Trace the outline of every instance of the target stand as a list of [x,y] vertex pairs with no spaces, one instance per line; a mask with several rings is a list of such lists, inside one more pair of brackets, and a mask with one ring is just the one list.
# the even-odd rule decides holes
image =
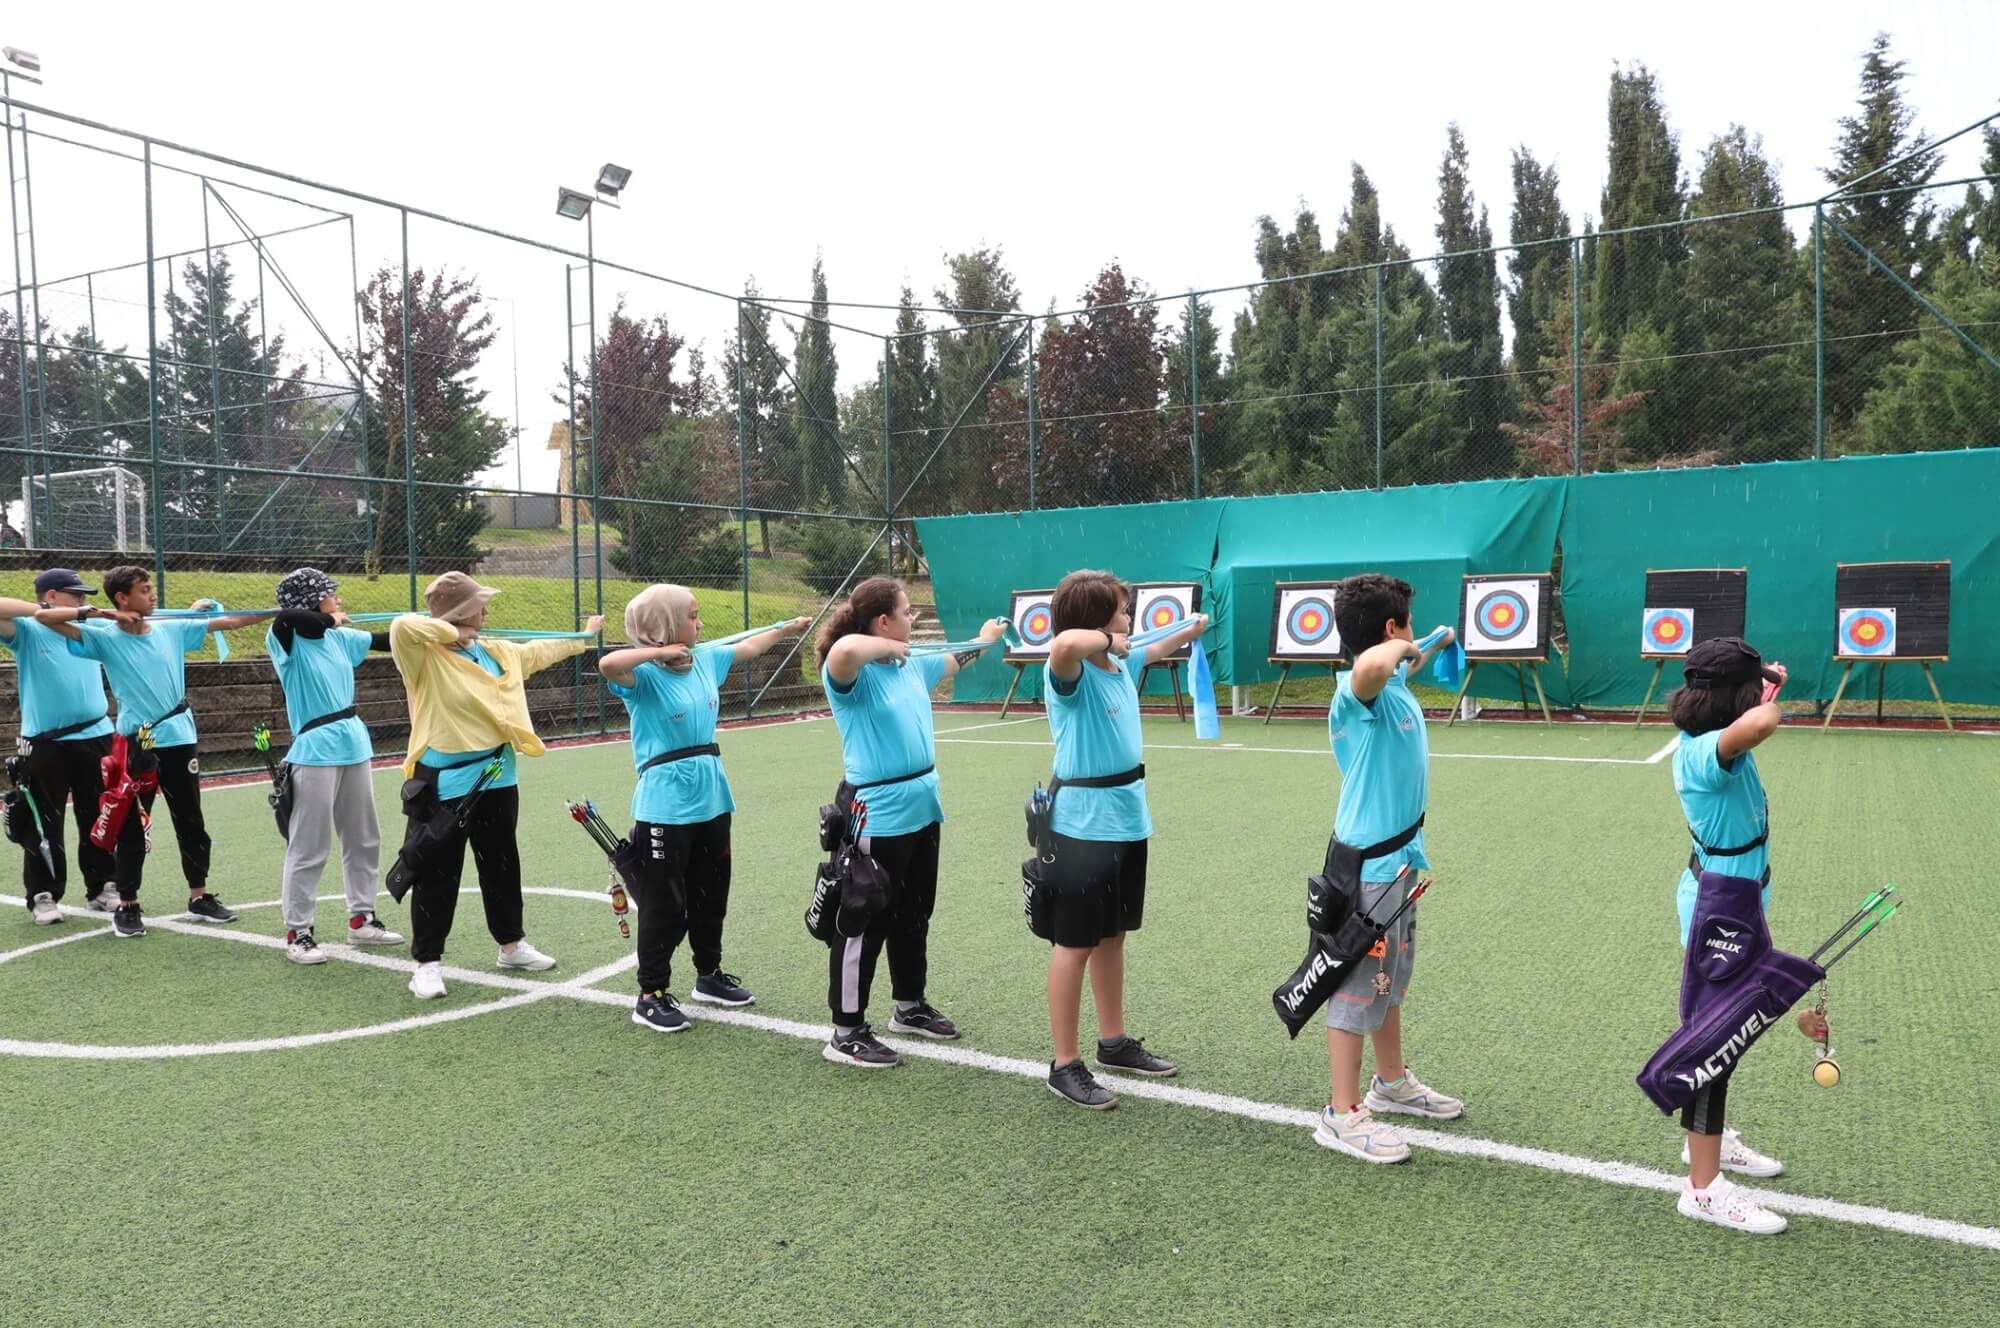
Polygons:
[[1645,575],[1641,628],[1640,657],[1655,664],[1646,692],[1634,721],[1635,728],[1642,725],[1668,662],[1683,661],[1693,645],[1711,638],[1744,635],[1747,609],[1747,568],[1712,568],[1708,569],[1649,569]]
[[1829,729],[1858,666],[1873,664],[1877,667],[1876,720],[1882,723],[1887,666],[1892,663],[1917,663],[1923,673],[1947,731],[1955,729],[1931,667],[1948,661],[1950,613],[1950,562],[1837,564],[1835,592],[1835,662],[1843,665],[1842,676],[1822,722],[1822,731]]
[[1446,727],[1454,726],[1481,664],[1504,664],[1513,667],[1520,687],[1522,714],[1530,716],[1526,686],[1531,678],[1545,725],[1553,722],[1538,671],[1549,659],[1553,601],[1553,576],[1547,572],[1503,575],[1469,575],[1463,578],[1461,610],[1457,636],[1466,653],[1466,669]]
[[1334,607],[1339,581],[1278,582],[1274,588],[1268,663],[1281,667],[1275,691],[1262,721],[1266,727],[1278,708],[1292,666],[1300,664],[1324,665],[1333,679],[1347,662],[1334,616]]
[[1003,662],[1013,669],[1014,673],[1000,712],[1001,719],[1006,718],[1027,668],[1046,662],[1055,634],[1052,604],[1053,588],[1011,591],[1009,618],[1018,647],[1010,647],[1003,656]]

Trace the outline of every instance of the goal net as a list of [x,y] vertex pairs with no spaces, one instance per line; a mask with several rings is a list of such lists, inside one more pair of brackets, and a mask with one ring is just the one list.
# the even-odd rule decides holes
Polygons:
[[28,547],[41,548],[133,552],[149,548],[147,521],[147,496],[144,481],[134,472],[116,465],[57,473],[47,476],[29,475],[22,478],[23,534]]

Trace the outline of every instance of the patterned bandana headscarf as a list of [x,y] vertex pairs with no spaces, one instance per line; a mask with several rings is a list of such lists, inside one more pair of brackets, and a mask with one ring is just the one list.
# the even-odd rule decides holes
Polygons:
[[306,567],[295,570],[282,579],[277,585],[277,599],[279,608],[289,610],[317,610],[324,599],[337,591],[338,582],[330,575],[315,568]]

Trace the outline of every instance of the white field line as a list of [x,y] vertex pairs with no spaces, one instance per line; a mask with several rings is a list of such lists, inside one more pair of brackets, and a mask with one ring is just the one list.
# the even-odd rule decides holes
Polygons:
[[1677,733],[1665,745],[1646,759],[1645,764],[1657,764],[1667,759],[1678,748],[1681,736]]
[[[497,973],[447,968],[451,980],[514,992],[496,1001],[351,1030],[196,1047],[77,1047],[54,1050],[64,1044],[0,1042],[0,1053],[103,1059],[138,1059],[301,1047],[440,1024],[555,997],[608,1007],[629,1008],[633,997],[593,986],[636,966],[636,955],[628,955],[561,983],[537,983]],[[1619,1186],[1675,1194],[1683,1181],[1676,1175],[1633,1164],[1582,1157],[1459,1134],[1398,1126],[1398,1131],[1413,1147],[1480,1160],[1519,1165]],[[1757,1201],[1772,1209],[1980,1248],[2000,1250],[2000,1230],[1824,1198],[1759,1189]],[[1282,1126],[1311,1129],[1316,1113],[1311,1110],[1106,1073],[1120,1094]],[[891,1036],[888,1040],[906,1056],[1031,1080],[1044,1080],[1048,1070],[1041,1063],[960,1047]],[[693,1019],[820,1043],[827,1035],[826,1026],[734,1010],[689,1006],[684,1012]],[[227,937],[268,947],[284,945],[278,938],[165,920],[148,924],[188,935]],[[414,962],[331,944],[325,948],[333,958],[401,971],[414,970]],[[524,893],[597,899],[591,892],[530,887]],[[0,963],[27,951],[0,954]],[[245,907],[273,907],[273,901]]]
[[[1431,759],[1456,759],[1599,764],[1643,765],[1648,761],[1638,758],[1612,758],[1486,753],[1447,753],[1432,751]],[[1178,744],[1147,742],[1148,750],[1283,754],[1294,754],[1332,758],[1331,748],[1321,747],[1304,749],[1251,746],[1230,743]],[[1053,747],[1052,741],[1028,740],[960,738],[940,735],[934,740],[938,743],[954,742],[975,745]]]
[[970,725],[937,731],[939,735],[963,733],[998,727],[1004,727],[1044,721],[1045,717],[1041,715],[1033,715],[1023,718]]

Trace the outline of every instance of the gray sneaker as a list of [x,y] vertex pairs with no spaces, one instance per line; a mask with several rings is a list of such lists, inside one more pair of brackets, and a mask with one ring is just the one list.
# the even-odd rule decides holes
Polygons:
[[1119,1099],[1099,1083],[1079,1058],[1060,1067],[1052,1063],[1047,1082],[1050,1091],[1081,1107],[1101,1111],[1115,1108]]
[[89,909],[107,914],[115,912],[120,905],[120,898],[116,886],[106,885],[99,894],[87,898],[86,905]]
[[31,900],[31,909],[33,921],[36,925],[52,925],[61,923],[65,918],[50,892],[37,892]]

